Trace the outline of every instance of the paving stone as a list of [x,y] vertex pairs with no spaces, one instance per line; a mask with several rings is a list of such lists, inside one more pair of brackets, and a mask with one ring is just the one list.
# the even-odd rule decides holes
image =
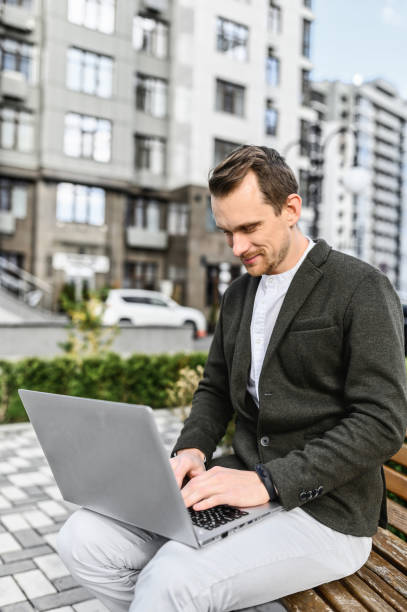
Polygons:
[[[37,457],[44,457],[43,452],[41,448],[39,447],[29,447],[27,448],[18,448],[17,452],[18,456],[28,459],[34,458]],[[19,446],[17,443],[17,447]]]
[[0,464],[0,474],[6,475],[17,471],[17,468],[8,461],[1,461]]
[[1,612],[30,612],[34,611],[34,608],[26,601],[24,602],[9,605],[1,608]]
[[0,610],[6,605],[24,601],[26,597],[12,577],[4,577],[0,579]]
[[3,553],[2,556],[4,563],[9,563],[20,560],[29,559],[33,558],[35,556],[39,556],[43,554],[47,554],[52,552],[52,550],[47,544],[42,546],[26,549]]
[[16,540],[11,534],[7,533],[2,533],[0,536],[0,554],[5,555],[3,554],[8,552],[20,550],[21,548]]
[[6,508],[10,508],[12,507],[10,501],[0,494],[0,509]]
[[53,486],[44,487],[45,492],[53,499],[58,501],[63,499],[60,491],[58,487],[58,486],[55,485]]
[[20,489],[18,487],[12,486],[3,486],[0,491],[0,493],[10,501],[14,501],[13,502],[24,499],[27,499],[27,495]]
[[47,555],[43,555],[37,558],[34,558],[34,561],[47,577],[51,580],[65,576],[69,575],[69,571],[58,555],[54,553]]
[[77,604],[73,606],[75,612],[109,612],[108,608],[105,607],[100,601],[96,599],[91,600],[87,601]]
[[42,495],[45,493],[44,492],[39,486],[35,485],[27,487],[25,489],[26,494],[30,496],[30,497],[34,495]]
[[51,608],[57,608],[63,606],[70,605],[84,601],[89,600],[90,596],[88,591],[82,587],[78,587],[73,589],[67,590],[53,595],[49,595],[39,598],[33,599],[32,602],[36,610],[40,612],[47,611]]
[[21,457],[14,456],[16,457],[12,457],[7,461],[13,465],[19,468],[29,467],[30,465],[29,461],[28,460]]
[[18,572],[21,572],[36,568],[35,564],[30,560],[17,561],[19,562],[0,564],[0,576],[12,575]]
[[51,582],[53,583],[53,584],[57,590],[58,591],[64,591],[68,589],[71,589],[77,586],[79,586],[78,584],[71,575],[68,575],[63,577],[57,578]]
[[35,569],[26,572],[14,574],[14,577],[16,581],[23,590],[29,599],[33,599],[39,597],[50,594],[55,593],[55,589],[51,583],[47,579],[40,570]]
[[74,612],[74,609],[70,606],[62,606],[64,607],[54,608],[53,609],[46,611],[49,612]]
[[25,512],[24,516],[31,526],[35,528],[53,524],[51,520],[47,515],[42,512],[38,510],[33,510],[35,511]]
[[23,530],[14,532],[14,537],[16,538],[23,548],[28,548],[42,545],[44,542],[43,538],[39,535],[31,528]]
[[50,478],[48,475],[38,472],[39,471],[34,472],[30,472],[15,474],[11,474],[9,477],[10,482],[17,487],[28,487],[34,485],[46,485],[50,483]]
[[59,517],[62,515],[66,515],[67,511],[62,505],[53,500],[43,501],[38,503],[38,507],[45,513],[51,517]]
[[44,540],[51,546],[56,550],[57,550],[56,542],[57,538],[57,532],[58,534],[57,530],[56,532],[46,534],[45,536],[44,534]]
[[29,525],[24,518],[21,513],[10,513],[1,517],[1,521],[6,527],[8,531],[14,532],[23,529],[28,529]]
[[39,533],[43,535],[51,533],[57,533],[59,530],[61,526],[60,524],[52,523],[53,524],[42,527],[37,527],[36,529]]

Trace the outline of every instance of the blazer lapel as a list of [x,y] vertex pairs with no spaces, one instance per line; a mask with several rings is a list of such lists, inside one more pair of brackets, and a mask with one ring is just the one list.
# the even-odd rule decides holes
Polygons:
[[248,379],[251,362],[251,343],[250,328],[254,302],[257,290],[261,277],[251,277],[249,280],[243,307],[239,329],[236,340],[231,376],[231,393],[235,400],[239,404],[241,411],[244,412],[246,391],[246,387]]
[[319,267],[326,259],[331,249],[326,242],[322,240],[318,240],[316,244],[302,263],[295,275],[290,285],[284,300],[269,342],[263,363],[261,376],[266,369],[275,351],[282,339],[287,329],[312,290],[322,277],[323,274]]

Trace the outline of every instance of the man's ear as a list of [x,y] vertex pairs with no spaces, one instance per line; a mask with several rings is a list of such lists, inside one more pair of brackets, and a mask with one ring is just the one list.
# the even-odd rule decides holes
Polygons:
[[291,228],[297,223],[301,213],[302,199],[298,194],[290,194],[287,198],[285,205],[286,218]]

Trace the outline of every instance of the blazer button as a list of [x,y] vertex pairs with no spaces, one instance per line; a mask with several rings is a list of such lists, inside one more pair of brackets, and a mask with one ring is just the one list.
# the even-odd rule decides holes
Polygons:
[[264,447],[265,447],[269,446],[270,442],[270,440],[268,436],[263,436],[260,440],[260,444]]
[[323,486],[321,485],[320,485],[317,490],[317,494],[319,495],[322,494],[323,490]]
[[299,497],[300,501],[307,501],[308,497],[307,492],[303,490],[303,491],[300,492]]

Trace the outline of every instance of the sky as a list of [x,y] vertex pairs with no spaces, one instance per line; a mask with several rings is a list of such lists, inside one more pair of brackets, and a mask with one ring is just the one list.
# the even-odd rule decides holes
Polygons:
[[379,77],[391,83],[406,100],[407,96],[407,0],[313,0],[313,11],[315,15],[311,57],[314,67],[312,78],[316,80],[325,79],[351,82],[355,74],[361,75],[364,81]]

